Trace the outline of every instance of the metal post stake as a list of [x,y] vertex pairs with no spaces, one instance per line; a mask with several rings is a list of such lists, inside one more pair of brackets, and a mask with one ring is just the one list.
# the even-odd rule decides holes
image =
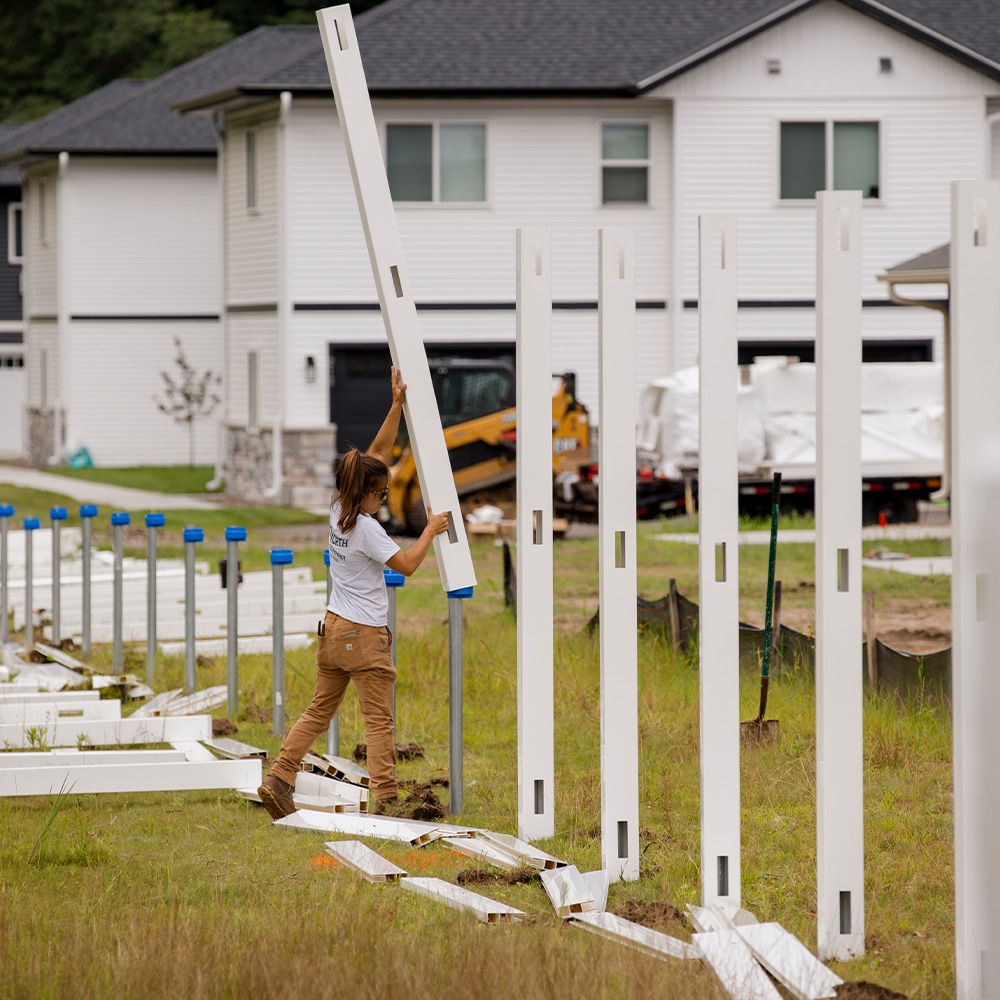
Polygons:
[[58,648],[61,640],[61,556],[60,533],[61,522],[67,519],[68,515],[66,508],[62,507],[51,507],[50,512],[52,539],[52,555],[51,578],[52,582],[51,617],[51,637],[52,645]]
[[8,578],[8,519],[16,514],[15,507],[11,505],[0,505],[0,647],[9,639]]
[[82,655],[85,660],[91,656],[91,531],[93,519],[98,516],[98,509],[96,505],[85,504],[80,506],[79,510],[82,530],[82,616],[81,637]]
[[157,644],[157,529],[165,525],[165,515],[161,513],[147,513],[144,518],[147,531],[147,634],[146,683],[152,686],[154,679]]
[[[396,640],[397,618],[397,589],[405,586],[405,576],[398,572],[384,567],[383,572],[385,584],[387,589],[388,611],[388,626],[391,636],[391,655],[394,668],[397,662],[397,644]],[[398,730],[396,711],[396,681],[394,680],[392,696],[392,705],[394,733]]]
[[[340,733],[339,728],[339,710],[331,719],[328,727],[327,738],[327,754],[333,756],[339,756]],[[329,607],[332,590],[332,575],[330,567],[330,551],[328,547],[324,552],[324,562],[326,577],[326,606]]]
[[186,693],[194,693],[196,686],[195,621],[195,545],[204,541],[204,533],[202,529],[188,526],[183,533],[183,539],[185,546],[185,670],[184,677]]
[[123,551],[122,528],[130,524],[130,514],[122,512],[115,512],[110,516],[113,532],[113,653],[112,666],[115,673],[121,673],[123,665],[123,643],[122,639],[123,623],[123,588],[122,571]]
[[464,796],[463,755],[464,751],[463,714],[463,600],[473,597],[473,587],[448,592],[449,616],[449,773],[450,811],[454,816],[460,813],[464,806]]
[[270,556],[272,571],[273,655],[273,695],[272,712],[273,732],[275,736],[284,736],[284,693],[285,679],[284,646],[284,578],[284,567],[293,563],[293,552],[288,549],[271,549]]
[[227,546],[226,569],[227,611],[227,708],[229,716],[235,716],[238,708],[238,595],[239,567],[238,544],[247,540],[247,532],[244,527],[228,526],[225,530],[225,538]]
[[33,647],[33,532],[41,526],[38,518],[24,518],[23,525],[25,536],[25,613],[24,636],[25,648],[30,651]]

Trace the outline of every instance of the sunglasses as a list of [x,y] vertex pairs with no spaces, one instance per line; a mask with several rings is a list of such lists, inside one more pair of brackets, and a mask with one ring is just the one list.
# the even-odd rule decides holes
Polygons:
[[371,494],[379,496],[381,502],[386,502],[388,494],[389,491],[387,486],[380,491],[370,491]]

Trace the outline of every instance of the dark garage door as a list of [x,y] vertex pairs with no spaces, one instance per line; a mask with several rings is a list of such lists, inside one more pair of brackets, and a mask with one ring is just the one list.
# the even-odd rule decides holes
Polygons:
[[[337,426],[337,450],[342,454],[351,447],[367,448],[381,425],[391,400],[389,375],[391,363],[388,347],[367,345],[329,345],[329,381],[330,421]],[[493,343],[472,345],[432,343],[425,346],[431,362],[436,358],[501,359],[514,363],[515,349],[514,343]]]

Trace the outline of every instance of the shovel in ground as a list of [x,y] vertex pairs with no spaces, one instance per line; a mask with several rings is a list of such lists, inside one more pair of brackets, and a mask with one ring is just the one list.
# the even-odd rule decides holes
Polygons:
[[741,741],[746,744],[776,741],[780,736],[779,720],[765,720],[769,682],[769,673],[772,636],[773,601],[775,581],[776,555],[781,477],[781,472],[775,472],[773,478],[766,602],[762,657],[760,704],[758,716],[754,720],[741,722]]

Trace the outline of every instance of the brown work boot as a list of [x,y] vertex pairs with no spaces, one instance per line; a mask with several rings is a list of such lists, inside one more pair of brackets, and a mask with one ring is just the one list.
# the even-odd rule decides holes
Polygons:
[[257,791],[263,805],[272,818],[276,820],[284,817],[296,811],[293,799],[293,786],[274,775],[269,773],[263,780]]

